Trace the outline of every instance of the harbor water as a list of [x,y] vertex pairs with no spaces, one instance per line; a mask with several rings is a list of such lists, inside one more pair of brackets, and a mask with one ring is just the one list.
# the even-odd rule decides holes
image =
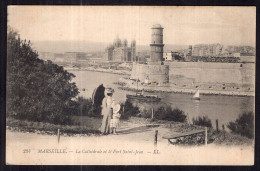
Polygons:
[[[155,93],[146,93],[149,94],[156,94],[161,98],[161,102],[147,102],[133,101],[134,104],[139,106],[141,110],[145,109],[149,111],[153,107],[155,111],[159,107],[165,105],[169,105],[174,108],[178,108],[184,111],[188,116],[188,121],[192,123],[192,118],[195,118],[199,116],[206,116],[212,120],[212,124],[215,128],[215,120],[218,119],[220,129],[224,123],[225,126],[231,121],[235,121],[238,116],[244,112],[254,111],[254,97],[229,96],[219,95],[200,95],[200,101],[190,99],[194,96],[191,94],[170,93],[162,92],[157,92]],[[128,76],[108,73],[88,71],[69,71],[77,76],[73,79],[80,90],[80,96],[87,98],[91,98],[93,91],[98,85],[102,84],[113,87],[115,90],[114,96],[113,96],[118,103],[124,102],[126,99],[126,94],[134,94],[134,92],[123,90],[118,89],[119,85],[113,84],[114,82],[118,82],[119,78]],[[85,91],[81,90],[85,87]]]

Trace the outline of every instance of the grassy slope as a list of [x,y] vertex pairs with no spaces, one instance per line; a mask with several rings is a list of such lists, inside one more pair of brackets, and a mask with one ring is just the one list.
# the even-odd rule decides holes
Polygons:
[[[84,116],[73,116],[73,125],[57,125],[48,123],[25,121],[21,121],[7,118],[7,129],[17,131],[27,132],[31,132],[43,134],[51,134],[49,135],[57,134],[57,130],[59,129],[61,130],[61,134],[71,136],[78,134],[88,135],[99,135],[99,129],[101,125],[101,118],[95,118]],[[131,129],[141,125],[144,126],[149,127],[152,125],[158,125],[163,130],[167,130],[167,132],[182,133],[190,132],[191,131],[204,129],[203,127],[191,125],[186,123],[181,123],[170,121],[166,121],[158,120],[152,121],[149,119],[133,117],[128,120],[120,121],[124,125],[129,125]],[[218,133],[214,130],[210,129],[208,132],[208,138],[216,144],[227,145],[251,145],[253,142],[253,140],[242,136],[226,132],[220,132]]]

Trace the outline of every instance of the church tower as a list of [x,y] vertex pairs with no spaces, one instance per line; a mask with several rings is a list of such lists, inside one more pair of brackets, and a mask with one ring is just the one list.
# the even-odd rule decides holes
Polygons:
[[160,24],[156,24],[154,25],[153,25],[151,29],[152,29],[151,41],[150,48],[151,46],[150,56],[151,62],[158,62],[162,61],[163,57],[163,46],[164,48],[163,39],[163,29]]

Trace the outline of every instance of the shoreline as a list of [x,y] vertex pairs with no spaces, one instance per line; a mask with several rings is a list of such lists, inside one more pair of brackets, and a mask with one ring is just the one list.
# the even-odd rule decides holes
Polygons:
[[90,68],[86,68],[82,69],[76,68],[66,68],[64,67],[65,70],[70,71],[90,71],[97,72],[108,73],[120,75],[126,75],[130,76],[131,74],[126,73],[130,71],[115,70],[107,69],[102,69],[98,68],[100,69]]
[[[194,89],[188,89],[174,88],[169,85],[165,86],[152,86],[148,87],[142,86],[140,85],[138,89],[141,90],[143,89],[146,92],[152,93],[159,92],[171,93],[188,94],[193,94],[198,90]],[[254,92],[242,92],[226,91],[212,90],[200,89],[200,94],[203,95],[219,95],[228,96],[247,97],[255,97]],[[119,89],[131,91],[137,91],[137,88],[135,84],[131,84],[129,83],[133,81],[129,81],[123,78],[121,78],[118,84],[120,85]]]
[[[144,88],[144,92],[153,93],[157,92],[170,93],[187,94],[194,94],[195,92],[194,90],[186,91],[182,89],[170,90],[166,91],[168,90],[153,90]],[[255,97],[254,95],[248,94],[241,94],[243,93],[239,94],[240,93],[235,94],[231,94],[227,93],[219,92],[216,91],[215,93],[207,92],[209,93],[205,92],[202,92],[204,91],[200,90],[200,94],[202,95],[206,95],[210,96],[212,95],[216,96],[214,95],[228,96],[245,97]],[[128,91],[132,91],[137,92],[137,89],[135,88],[131,88],[126,86],[117,87],[119,88],[119,89]],[[139,90],[140,92],[140,89]]]
[[[164,86],[157,86],[145,87],[140,85],[139,87],[140,89],[144,89],[145,92],[151,92],[149,93],[158,92],[178,93],[180,94],[193,94],[197,91],[194,89],[174,88],[169,85],[171,84]],[[255,93],[253,92],[241,92],[227,91],[214,90],[200,89],[200,94],[203,95],[219,95],[228,96],[247,97],[255,97]],[[82,69],[74,68],[66,68],[64,67],[65,70],[70,71],[87,71],[98,72],[114,74],[121,75],[130,76],[129,71],[116,70],[108,69],[104,69],[86,68]],[[136,85],[133,86],[129,84],[129,80],[123,79],[125,78],[120,78],[119,83],[126,84],[123,86],[124,85],[120,85],[119,89],[124,90],[131,91],[135,91],[137,90]]]

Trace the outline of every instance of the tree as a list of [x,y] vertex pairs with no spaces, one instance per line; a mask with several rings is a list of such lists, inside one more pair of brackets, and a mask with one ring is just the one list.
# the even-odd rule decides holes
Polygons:
[[45,121],[55,123],[65,123],[69,122],[69,116],[68,112],[71,107],[72,101],[70,100],[78,94],[78,89],[72,79],[75,75],[64,70],[62,66],[58,66],[50,61],[45,62],[38,58],[38,53],[31,48],[30,41],[20,40],[18,33],[9,28],[8,27],[7,42],[7,115],[19,119],[26,119],[36,121]]

